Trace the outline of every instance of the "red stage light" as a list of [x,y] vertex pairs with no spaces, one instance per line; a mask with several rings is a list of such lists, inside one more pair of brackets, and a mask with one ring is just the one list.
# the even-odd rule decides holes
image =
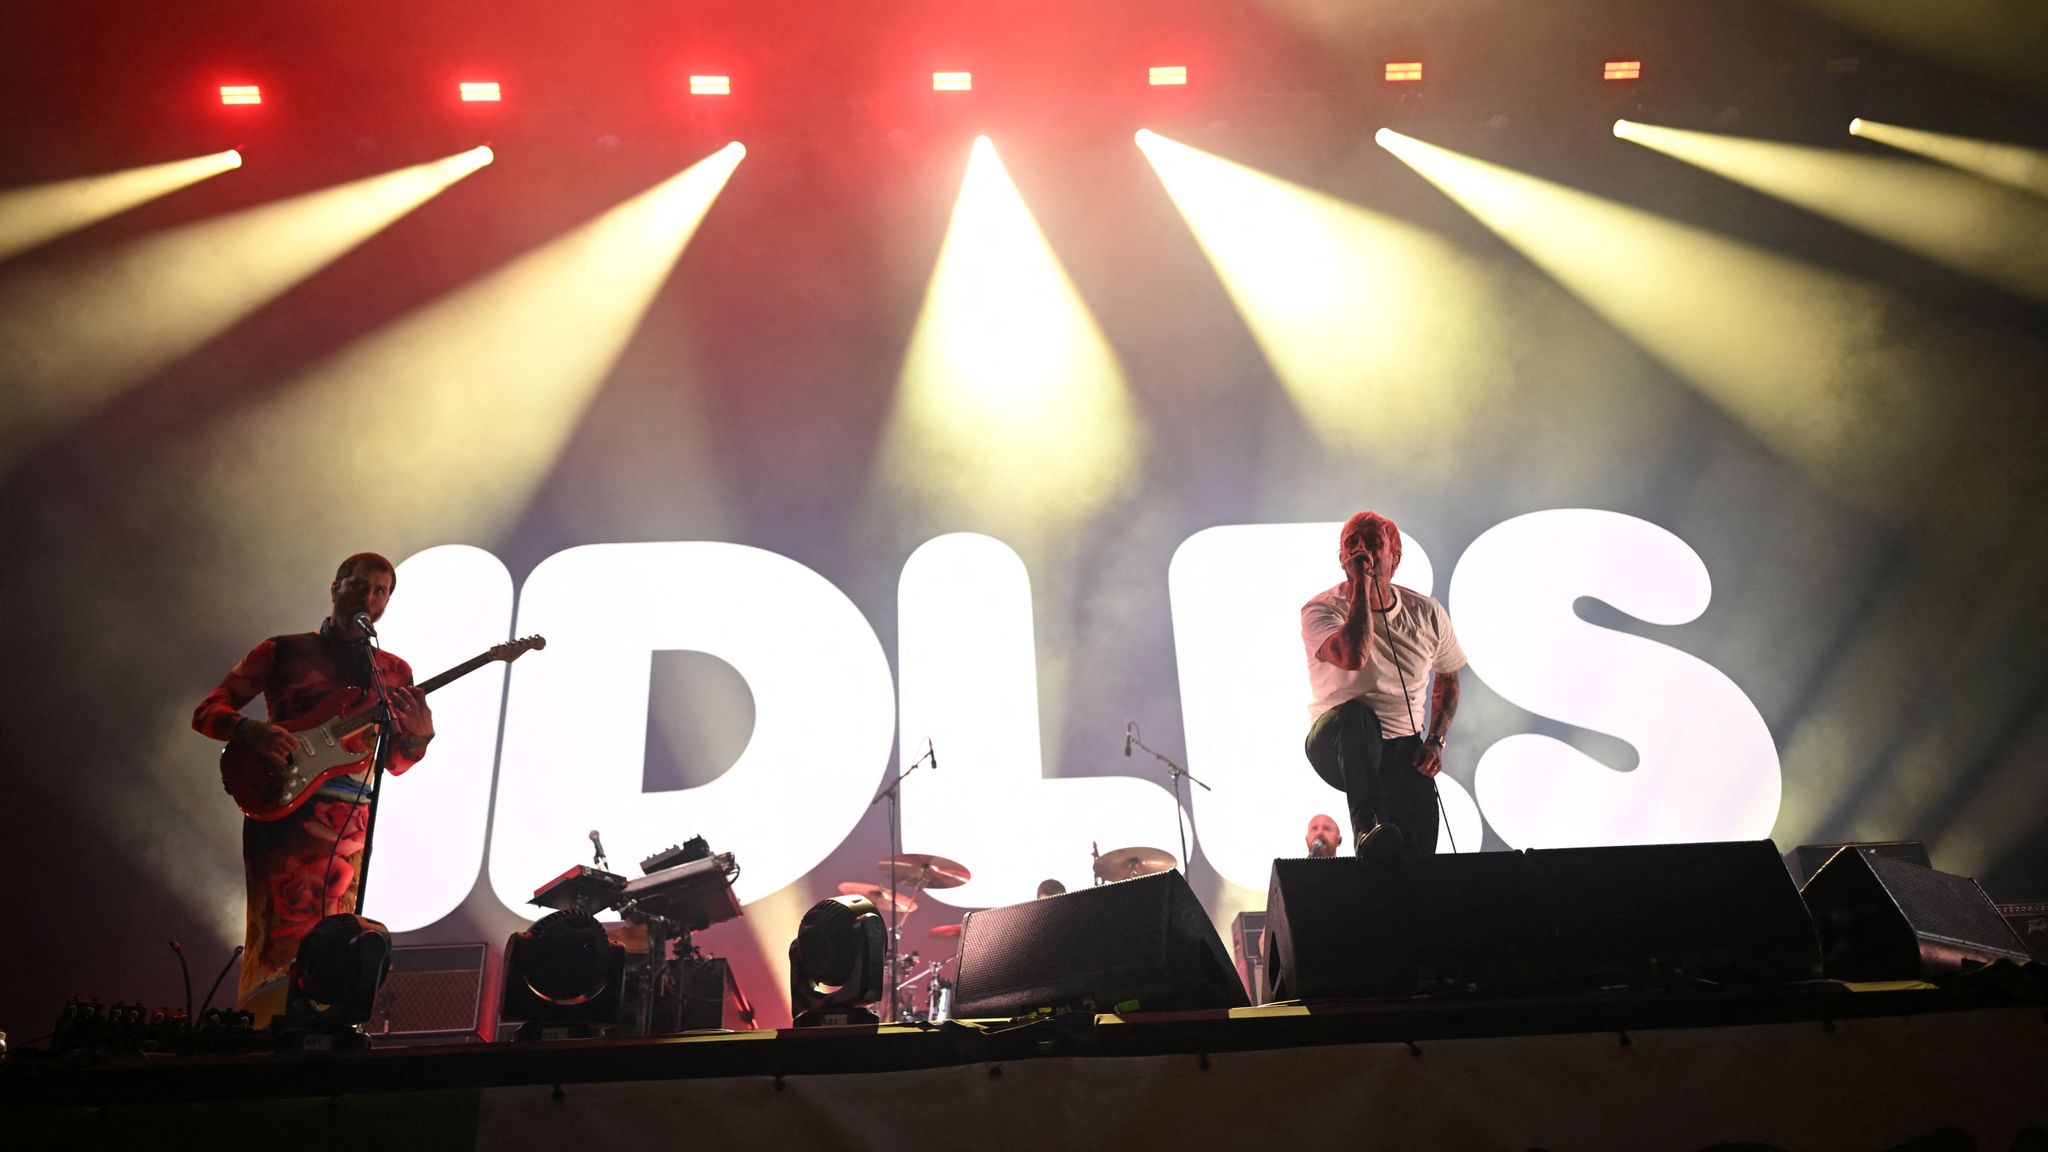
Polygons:
[[222,105],[252,105],[262,103],[259,85],[224,85],[219,88],[220,97]]
[[1631,80],[1640,78],[1642,65],[1640,60],[1626,60],[1624,61],[1607,61],[1603,66],[1603,80]]
[[729,76],[717,75],[691,75],[689,79],[689,92],[694,95],[729,95],[731,90]]
[[1410,62],[1388,62],[1385,66],[1384,78],[1388,82],[1419,82],[1424,74],[1422,62]]
[[459,84],[460,98],[466,102],[497,102],[502,100],[500,86],[497,82],[480,82],[466,81]]
[[932,87],[934,91],[969,91],[972,87],[971,72],[933,72],[932,77]]
[[1183,66],[1154,66],[1149,69],[1149,82],[1151,86],[1184,86],[1188,83],[1187,68]]

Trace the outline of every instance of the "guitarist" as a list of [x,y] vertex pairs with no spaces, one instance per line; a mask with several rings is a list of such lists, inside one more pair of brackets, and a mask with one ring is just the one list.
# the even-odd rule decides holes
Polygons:
[[[276,636],[257,644],[195,709],[192,727],[214,740],[245,743],[282,766],[295,744],[285,724],[318,708],[334,694],[352,689],[371,692],[371,660],[389,692],[394,714],[386,767],[402,774],[423,757],[434,734],[432,714],[405,661],[371,645],[355,617],[365,613],[373,624],[382,616],[396,585],[395,567],[376,553],[357,553],[342,562],[330,587],[331,612],[316,632]],[[247,893],[247,934],[236,1004],[255,1013],[259,1028],[284,1009],[288,969],[305,934],[325,915],[355,911],[358,872],[365,849],[371,770],[367,760],[361,773],[332,777],[298,810],[276,821],[244,820],[243,847]],[[240,710],[259,695],[265,699],[267,722],[243,716]]]

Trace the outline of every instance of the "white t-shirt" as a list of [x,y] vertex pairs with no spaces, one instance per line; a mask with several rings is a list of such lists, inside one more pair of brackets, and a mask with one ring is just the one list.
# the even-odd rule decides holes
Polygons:
[[1467,664],[1445,608],[1434,599],[1398,585],[1392,586],[1397,603],[1385,613],[1374,613],[1372,648],[1360,671],[1351,671],[1317,658],[1324,641],[1344,626],[1350,609],[1341,584],[1314,597],[1302,607],[1301,620],[1312,698],[1309,708],[1312,719],[1349,700],[1364,697],[1378,717],[1384,739],[1422,733],[1427,709],[1429,672],[1451,673]]

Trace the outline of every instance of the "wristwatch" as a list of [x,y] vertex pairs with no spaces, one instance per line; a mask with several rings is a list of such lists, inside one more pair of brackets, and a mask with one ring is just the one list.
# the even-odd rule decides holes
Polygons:
[[1444,748],[1448,734],[1437,734],[1425,738],[1426,742],[1438,748]]

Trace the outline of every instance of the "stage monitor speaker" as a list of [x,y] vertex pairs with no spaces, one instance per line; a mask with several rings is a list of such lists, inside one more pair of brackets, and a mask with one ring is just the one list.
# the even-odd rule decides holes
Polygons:
[[1831,978],[1857,982],[1937,978],[2001,960],[2025,963],[2030,957],[2023,942],[1974,880],[1891,859],[1871,849],[1843,848],[1814,874],[1801,893],[1819,937],[1826,971]]
[[1784,855],[1784,862],[1795,884],[1802,887],[1836,852],[1845,847],[1874,850],[1881,855],[1931,868],[1931,861],[1923,842],[1910,840],[1899,841],[1876,841],[1810,844],[1801,845]]
[[1722,984],[1780,983],[1820,978],[1820,954],[1814,931],[1775,845],[1769,840],[1531,850],[1528,854],[1556,924],[1562,980],[1568,987],[1651,986],[1700,981]]
[[960,944],[953,1018],[1012,1017],[1040,1009],[1091,1005],[1104,1012],[1132,1002],[1146,1010],[1240,1007],[1249,1003],[1219,936],[1180,872],[1169,871],[1014,905],[971,912],[965,919]]
[[1544,982],[1554,967],[1554,933],[1539,899],[1528,857],[1519,851],[1437,855],[1368,863],[1353,859],[1275,859],[1269,887],[1265,939],[1271,995],[1275,999],[1334,999],[1401,995],[1476,987],[1493,993]]
[[393,947],[390,971],[379,990],[374,1010],[366,1030],[382,1044],[420,1043],[435,1040],[480,1039],[487,945],[479,943]]

